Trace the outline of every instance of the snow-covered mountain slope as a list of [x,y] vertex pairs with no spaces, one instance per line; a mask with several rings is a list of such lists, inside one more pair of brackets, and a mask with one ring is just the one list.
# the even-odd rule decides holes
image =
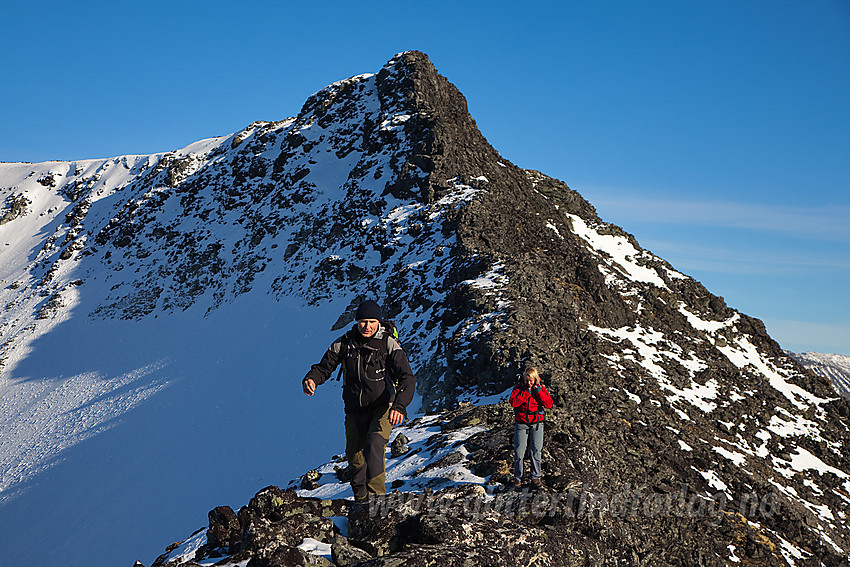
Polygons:
[[[341,404],[335,387],[321,387],[317,400],[300,396],[300,377],[351,320],[351,309],[366,297],[378,298],[396,322],[419,380],[416,404],[429,411],[505,392],[524,363],[537,363],[556,401],[550,424],[553,455],[591,454],[604,487],[690,485],[699,497],[776,493],[784,513],[767,518],[742,518],[734,530],[701,524],[620,519],[616,536],[589,537],[587,545],[629,558],[660,538],[679,564],[696,548],[720,561],[733,561],[739,535],[778,549],[767,564],[830,562],[850,550],[846,529],[850,489],[848,403],[781,351],[759,322],[725,305],[724,301],[640,246],[630,234],[599,219],[592,206],[563,183],[507,162],[481,136],[461,94],[418,52],[395,56],[379,73],[340,81],[312,95],[296,117],[276,122],[257,122],[231,136],[205,140],[175,152],[68,163],[0,164],[1,379],[0,384],[0,535],[5,556],[15,563],[119,564],[156,556],[164,545],[197,527],[198,510],[243,503],[261,486],[285,483],[341,453]],[[549,486],[569,486],[564,458],[551,458]],[[474,476],[498,483],[498,468],[482,461]],[[495,440],[511,426],[488,424]]]
[[832,383],[835,389],[842,395],[846,397],[850,397],[850,357],[836,354],[825,354],[809,352],[799,353],[788,353],[792,357],[805,367],[811,370],[817,374],[828,378]]
[[[444,275],[458,264],[451,252],[457,241],[445,219],[480,190],[454,179],[440,197],[423,204],[410,190],[423,175],[410,161],[409,110],[398,106],[404,92],[392,86],[398,66],[390,64],[381,76],[364,74],[332,85],[310,97],[298,117],[275,123],[256,123],[231,136],[206,140],[171,153],[70,163],[0,164],[0,186],[7,205],[0,237],[2,363],[2,491],[0,517],[9,556],[25,563],[67,559],[72,549],[55,541],[70,507],[83,514],[65,543],[100,548],[110,564],[156,554],[163,539],[183,531],[193,509],[252,494],[258,485],[299,475],[304,465],[326,458],[326,448],[337,443],[342,419],[339,399],[329,387],[317,401],[298,398],[301,377],[351,317],[347,310],[365,296],[386,298],[386,290],[398,290],[389,300],[415,365],[426,367],[444,329],[428,323],[456,281]],[[187,511],[159,518],[170,504]],[[31,532],[35,514],[46,530]]]

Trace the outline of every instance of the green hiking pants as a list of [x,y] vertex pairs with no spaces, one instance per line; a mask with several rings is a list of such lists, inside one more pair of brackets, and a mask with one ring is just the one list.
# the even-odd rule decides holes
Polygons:
[[345,413],[346,457],[353,473],[351,484],[355,498],[359,500],[367,497],[368,493],[386,494],[385,481],[385,451],[392,429],[389,419],[389,404],[384,404],[374,408],[352,413]]

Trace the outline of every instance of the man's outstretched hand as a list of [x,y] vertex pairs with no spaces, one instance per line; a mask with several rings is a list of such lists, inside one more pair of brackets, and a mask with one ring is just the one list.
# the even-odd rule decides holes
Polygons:
[[303,388],[304,393],[309,396],[313,395],[316,389],[316,384],[311,378],[302,382]]
[[389,414],[389,420],[392,425],[396,426],[402,423],[404,419],[404,415],[402,413],[395,410],[391,410]]

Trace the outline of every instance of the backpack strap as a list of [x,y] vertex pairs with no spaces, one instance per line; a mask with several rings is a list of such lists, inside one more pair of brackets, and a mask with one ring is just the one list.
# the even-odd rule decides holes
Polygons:
[[[384,333],[383,340],[379,341],[378,355],[381,360],[385,361],[389,354],[390,350],[389,342],[392,337],[401,346],[396,326],[393,321],[382,322],[384,329]],[[349,331],[344,334],[339,355],[339,370],[336,379],[342,381],[342,385],[345,386],[345,358],[347,357],[349,348],[353,348],[352,339]],[[389,378],[389,370],[387,367],[385,376],[390,380],[394,392],[397,387],[394,377]]]
[[[390,339],[394,340],[397,344],[399,348],[403,350],[403,347],[400,340],[397,328],[394,321],[382,321],[384,328],[384,339],[382,342],[382,350],[381,354],[384,358],[386,360],[390,353]],[[390,376],[389,368],[387,368],[387,376],[392,386],[394,391],[396,391],[399,385],[397,375]]]
[[[514,408],[515,417],[521,413],[526,415],[526,420],[530,420],[531,416],[538,416],[534,422],[529,421],[525,422],[529,425],[534,425],[538,424],[542,422],[545,415],[545,409],[541,401],[535,398],[538,404],[538,410],[531,412],[526,409],[525,411],[520,407]],[[534,395],[529,392],[529,393],[534,399]],[[527,402],[525,405],[527,409],[528,407]]]
[[336,379],[342,382],[343,388],[345,385],[345,358],[347,357],[349,345],[351,339],[347,332],[344,336],[344,340],[342,341],[340,350],[339,355],[339,370]]

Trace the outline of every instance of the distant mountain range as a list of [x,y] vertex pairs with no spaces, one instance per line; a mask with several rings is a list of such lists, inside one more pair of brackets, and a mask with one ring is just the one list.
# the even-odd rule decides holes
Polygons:
[[801,353],[786,352],[805,367],[820,375],[829,379],[836,390],[846,397],[850,397],[850,357],[836,354],[825,354],[809,352]]
[[[116,565],[157,554],[171,541],[184,540],[159,557],[159,565],[430,564],[667,565],[846,565],[850,546],[850,402],[770,338],[761,321],[734,309],[693,279],[642,247],[630,233],[599,218],[593,206],[563,182],[509,162],[480,134],[462,95],[421,52],[395,55],[380,71],[339,81],[310,96],[295,117],[251,124],[242,131],[165,153],[68,162],[0,164],[0,367],[0,532],[8,564]],[[299,379],[351,322],[353,309],[365,298],[378,298],[399,329],[416,374],[419,414],[402,428],[387,476],[392,490],[436,498],[423,508],[403,499],[386,503],[379,521],[346,501],[339,392],[327,384],[310,400],[300,394]],[[556,403],[547,416],[543,514],[502,501],[509,478],[512,412],[502,400],[525,365],[536,364]],[[469,511],[495,501],[502,507],[484,514]],[[456,503],[434,515],[436,501]]]

